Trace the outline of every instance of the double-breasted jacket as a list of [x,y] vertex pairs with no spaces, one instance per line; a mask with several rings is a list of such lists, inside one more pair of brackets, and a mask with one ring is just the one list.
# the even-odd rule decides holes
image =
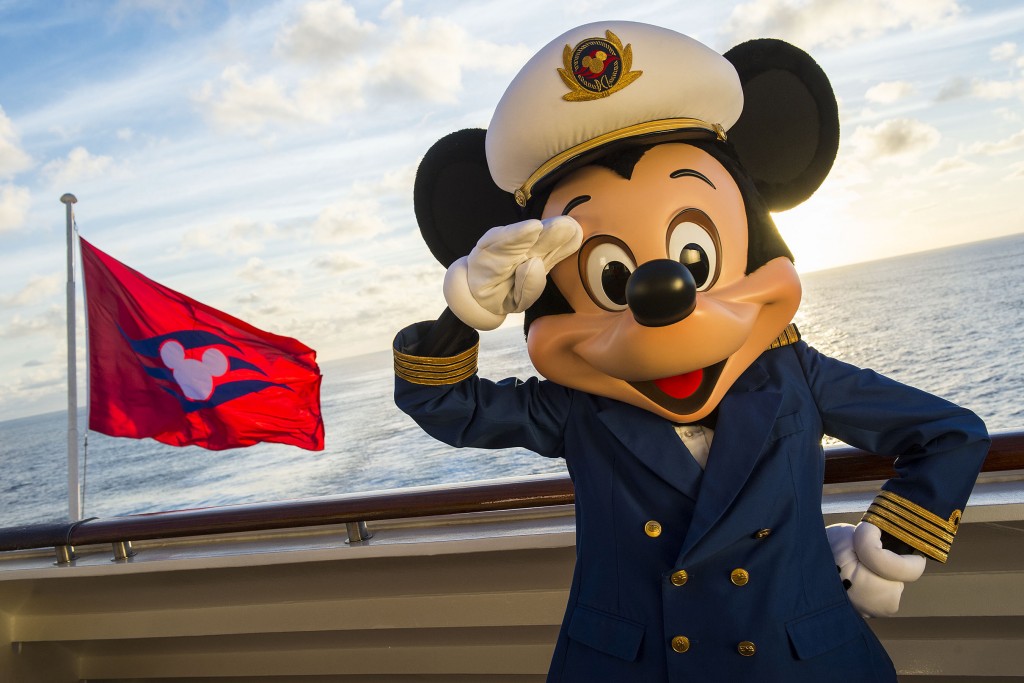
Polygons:
[[[431,435],[454,446],[524,447],[545,456],[564,458],[576,492],[576,563],[567,606],[549,672],[549,682],[808,681],[896,681],[893,666],[883,648],[848,600],[826,538],[821,509],[824,463],[821,436],[826,433],[870,452],[896,456],[897,477],[887,482],[872,508],[875,519],[918,548],[923,541],[903,529],[928,529],[929,554],[948,552],[948,542],[929,523],[953,532],[988,448],[984,424],[968,410],[876,374],[821,355],[802,341],[766,352],[737,380],[722,401],[705,471],[700,470],[669,421],[637,407],[536,379],[493,382],[471,374],[454,382],[418,383],[413,372],[400,371],[396,379],[395,402]],[[415,346],[415,330],[407,327],[396,340],[396,354]]]

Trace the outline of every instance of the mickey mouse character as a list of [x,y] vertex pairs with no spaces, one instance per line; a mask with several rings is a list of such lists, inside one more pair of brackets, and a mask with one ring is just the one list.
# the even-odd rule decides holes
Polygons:
[[[861,616],[895,613],[904,584],[921,576],[926,557],[945,562],[963,509],[989,445],[984,425],[972,413],[936,397],[821,355],[807,345],[791,323],[802,293],[791,255],[768,214],[798,204],[812,194],[829,172],[838,146],[838,111],[828,79],[808,55],[781,41],[759,39],[720,54],[677,32],[638,23],[607,22],[575,28],[543,48],[511,82],[487,131],[463,130],[436,142],[419,167],[414,196],[420,230],[436,258],[448,268],[443,288],[449,308],[437,319],[408,327],[395,337],[396,403],[431,435],[454,446],[521,447],[565,461],[576,491],[577,555],[575,571],[548,681],[895,681],[894,666]],[[886,483],[859,525],[822,526],[823,433],[874,453],[893,455],[899,477]],[[478,331],[496,328],[508,313],[525,310],[529,357],[544,379],[491,381],[476,375]]]

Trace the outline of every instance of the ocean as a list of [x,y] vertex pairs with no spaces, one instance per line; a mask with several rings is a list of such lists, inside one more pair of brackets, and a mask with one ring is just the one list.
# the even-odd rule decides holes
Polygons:
[[[326,428],[326,449],[318,453],[268,443],[219,453],[88,433],[84,469],[84,515],[100,517],[251,502],[293,499],[431,484],[440,484],[565,471],[563,464],[519,449],[492,451],[452,448],[431,439],[393,405],[390,349],[364,356],[323,363],[322,407]],[[1017,264],[1024,263],[1024,233],[1013,236],[803,275],[804,299],[796,320],[805,340],[823,353],[879,372],[971,408],[983,418],[991,431],[1024,428],[1024,276]],[[61,411],[0,423],[0,527],[66,519],[67,510],[66,455],[66,415]],[[480,375],[495,378],[533,375],[520,329],[505,329],[481,335]]]

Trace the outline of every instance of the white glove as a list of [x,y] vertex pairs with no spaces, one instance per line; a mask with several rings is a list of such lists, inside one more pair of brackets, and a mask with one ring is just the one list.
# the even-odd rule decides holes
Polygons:
[[556,216],[542,221],[534,219],[491,229],[482,236],[470,254],[457,260],[450,265],[446,274],[443,291],[448,306],[461,321],[478,330],[491,330],[497,328],[509,313],[524,311],[540,297],[546,285],[547,274],[559,262],[579,249],[582,241],[582,230],[577,222],[569,216]]
[[857,525],[853,535],[854,550],[858,559],[874,573],[884,578],[895,581],[908,582],[916,581],[923,573],[927,562],[924,557],[917,555],[901,555],[883,548],[880,528],[868,522],[862,522]]
[[897,613],[905,582],[913,582],[923,574],[926,562],[925,558],[915,555],[902,556],[884,549],[881,543],[881,531],[873,524],[862,522],[855,526],[848,524],[836,524],[825,528],[840,576],[847,588],[848,595],[855,608],[865,617],[893,616]]

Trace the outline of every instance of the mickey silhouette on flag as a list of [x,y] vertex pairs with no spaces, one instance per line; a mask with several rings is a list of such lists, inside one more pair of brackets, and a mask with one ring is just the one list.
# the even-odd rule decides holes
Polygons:
[[184,348],[179,342],[171,340],[160,346],[160,356],[166,366],[171,369],[173,378],[181,388],[187,399],[193,401],[208,400],[213,393],[214,378],[225,374],[229,367],[227,358],[219,349],[211,348],[203,352],[201,360],[187,359]]
[[89,329],[90,429],[113,436],[152,438],[174,446],[195,445],[214,450],[248,446],[263,441],[285,443],[312,450],[324,449],[324,431],[319,402],[321,378],[314,351],[295,339],[271,334],[150,280],[81,239]]

